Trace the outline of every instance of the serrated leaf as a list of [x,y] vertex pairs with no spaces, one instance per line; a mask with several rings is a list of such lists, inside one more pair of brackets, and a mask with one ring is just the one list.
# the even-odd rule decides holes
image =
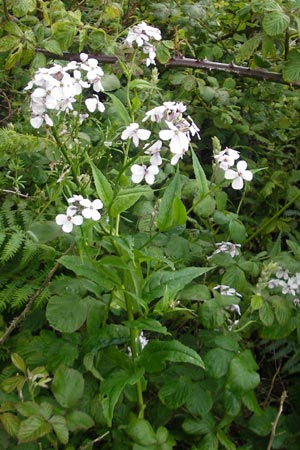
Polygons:
[[150,275],[145,284],[143,292],[143,296],[149,301],[163,296],[166,289],[173,294],[178,292],[194,279],[213,269],[209,267],[200,268],[202,267],[186,267],[186,268],[175,270],[177,271],[166,271],[162,270],[154,273]]
[[63,365],[61,365],[56,371],[53,380],[51,388],[54,395],[56,399],[62,407],[67,408],[72,408],[76,405],[83,394],[84,388],[84,379],[81,373],[73,368],[69,368]]
[[126,431],[129,435],[136,443],[140,444],[144,447],[146,447],[157,444],[156,435],[151,425],[147,420],[143,419],[136,419],[131,421],[127,427]]
[[165,341],[151,340],[143,350],[140,360],[141,364],[149,371],[153,371],[158,370],[163,366],[165,361],[177,362],[182,363],[189,363],[199,367],[204,368],[204,364],[200,356],[191,348],[186,346],[180,342],[175,340],[169,341]]
[[124,370],[120,370],[111,374],[107,379],[103,380],[100,386],[100,398],[103,410],[103,413],[108,425],[111,426],[115,407],[118,401],[120,396],[124,389],[127,384],[134,385],[143,375],[145,369],[140,369],[135,372],[131,372]]
[[19,37],[14,36],[10,35],[7,35],[0,38],[0,53],[4,53],[13,49],[18,45],[19,45],[20,41]]
[[186,403],[186,408],[190,411],[192,415],[198,416],[202,416],[207,414],[211,410],[213,403],[212,397],[210,392],[202,387],[201,386],[201,382],[197,382],[199,383],[193,385],[191,390],[187,398]]
[[135,186],[137,187],[119,189],[120,190],[114,199],[111,206],[110,210],[110,214],[114,217],[129,209],[132,206],[144,195],[148,194],[152,189],[148,186]]
[[51,425],[41,418],[39,417],[33,416],[28,418],[23,421],[21,421],[17,436],[20,443],[24,443],[36,441],[37,439],[50,433],[51,431]]
[[232,359],[234,355],[233,353],[223,349],[219,348],[215,348],[208,351],[203,358],[204,360],[205,366],[209,374],[213,378],[220,378],[225,375],[228,371],[229,364]]
[[72,411],[66,415],[66,418],[68,429],[73,432],[80,430],[86,430],[94,426],[94,421],[91,416],[84,412],[79,410],[74,410],[76,411]]
[[8,413],[4,413],[0,414],[0,421],[2,424],[7,433],[11,436],[16,437],[19,429],[20,423],[20,419],[15,415],[11,413],[7,412]]
[[238,51],[238,59],[241,60],[247,60],[251,57],[262,41],[262,35],[261,33],[257,33],[251,38],[246,40],[241,46]]
[[111,186],[108,180],[102,172],[95,165],[92,161],[90,161],[91,169],[92,167],[93,178],[95,185],[97,193],[105,208],[108,208],[113,198],[113,191]]
[[75,23],[73,23],[68,20],[57,20],[59,21],[53,23],[51,27],[52,35],[55,41],[59,41],[58,42],[62,50],[64,51],[68,50],[71,45],[73,44],[77,31]]
[[62,49],[58,41],[53,39],[49,39],[51,40],[45,41],[43,43],[43,48],[48,51],[50,52],[61,56],[63,53]]
[[284,80],[288,82],[299,81],[300,79],[300,51],[297,49],[291,49],[288,55],[288,59],[283,68],[283,76]]
[[158,61],[162,64],[166,64],[169,60],[171,57],[170,51],[169,50],[166,45],[165,46],[163,42],[160,42],[156,47],[156,57]]
[[180,376],[173,380],[172,383],[167,382],[159,389],[158,396],[162,403],[171,409],[176,409],[183,405],[186,401],[192,389],[192,384],[190,380],[187,376]]
[[34,11],[36,8],[36,0],[15,0],[13,3],[13,14],[18,17],[22,17],[29,13]]
[[69,432],[67,426],[66,420],[63,416],[55,415],[54,414],[49,421],[51,423],[55,433],[59,441],[63,444],[67,444],[69,440]]
[[290,22],[289,16],[280,11],[273,11],[266,14],[262,22],[263,29],[268,35],[273,36],[279,35],[283,33],[288,27]]
[[16,353],[12,353],[11,358],[12,362],[15,366],[17,368],[22,371],[25,375],[26,373],[26,366],[25,362],[21,356]]
[[192,435],[201,435],[206,434],[212,431],[214,427],[214,421],[212,417],[208,415],[208,416],[202,419],[198,419],[190,418],[185,419],[182,426],[185,432]]
[[255,361],[250,351],[246,350],[233,358],[230,363],[228,377],[228,382],[231,386],[231,390],[236,391],[248,391],[253,389],[259,384],[260,380],[259,374],[256,372],[257,366]]
[[71,295],[63,295],[61,296],[55,296],[51,297],[47,305],[46,314],[47,319],[50,325],[56,330],[67,333],[72,333],[77,330],[82,326],[86,319],[87,315],[87,305],[85,301],[80,298],[82,297]]

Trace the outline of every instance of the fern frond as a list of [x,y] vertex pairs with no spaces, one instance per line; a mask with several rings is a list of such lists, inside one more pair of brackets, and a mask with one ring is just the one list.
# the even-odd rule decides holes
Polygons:
[[0,247],[1,247],[6,238],[6,233],[4,231],[0,231]]
[[0,131],[0,156],[8,152],[25,151],[27,152],[49,150],[54,152],[56,148],[56,144],[48,138],[44,137],[36,136],[28,134],[19,133],[14,130],[10,128],[2,128]]
[[5,288],[3,288],[0,292],[0,312],[4,311],[6,309],[10,302],[16,290],[19,286],[19,284],[18,280],[13,280],[8,283]]
[[0,262],[4,263],[8,261],[14,257],[15,255],[21,248],[25,238],[25,233],[24,231],[20,229],[16,229],[5,244],[1,252]]
[[38,248],[38,244],[30,239],[26,239],[23,248],[22,255],[19,268],[22,269],[26,267],[32,259],[37,254]]
[[27,302],[34,292],[36,290],[37,286],[33,286],[32,284],[23,284],[25,285],[21,286],[15,291],[13,296],[10,302],[10,307],[13,309],[18,309],[23,306]]

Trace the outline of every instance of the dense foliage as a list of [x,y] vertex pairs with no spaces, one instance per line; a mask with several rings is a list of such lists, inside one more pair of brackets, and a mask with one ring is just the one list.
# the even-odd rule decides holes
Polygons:
[[[0,139],[0,368],[0,448],[14,450],[62,449],[153,450],[244,450],[299,449],[300,295],[299,165],[300,1],[176,1],[152,2],[118,1],[2,0],[0,39],[0,96],[2,101]],[[205,69],[208,60],[214,70]]]

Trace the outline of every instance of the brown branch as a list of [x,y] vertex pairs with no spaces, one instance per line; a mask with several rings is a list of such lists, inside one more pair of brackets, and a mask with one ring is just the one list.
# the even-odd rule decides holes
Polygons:
[[269,441],[267,448],[267,450],[271,450],[272,448],[273,442],[276,435],[276,430],[280,416],[281,416],[283,410],[283,406],[285,401],[287,397],[287,391],[284,390],[281,395],[279,408],[276,416],[272,426],[272,429]]
[[[46,278],[39,288],[36,290],[29,300],[26,306],[19,316],[13,319],[13,320],[0,339],[0,345],[3,345],[6,340],[10,335],[14,331],[29,312],[31,309],[35,301],[38,297],[45,289],[48,285],[55,273],[58,269],[61,263],[57,262],[49,272]],[[73,243],[69,248],[63,255],[67,254],[74,246]]]
[[[264,80],[294,86],[300,86],[300,81],[288,82],[283,79],[282,73],[273,72],[260,69],[252,69],[247,67],[236,65],[232,63],[228,64],[212,61],[206,59],[199,60],[180,56],[171,58],[165,65],[167,67],[185,67],[197,69],[202,69],[208,71],[223,71],[235,74],[242,77],[246,77]],[[65,52],[60,56],[47,51],[43,49],[37,48],[36,51],[42,53],[50,58],[79,61],[80,59],[79,54]],[[117,58],[113,55],[109,55],[89,53],[89,57],[94,58],[103,63],[113,64],[117,62]]]

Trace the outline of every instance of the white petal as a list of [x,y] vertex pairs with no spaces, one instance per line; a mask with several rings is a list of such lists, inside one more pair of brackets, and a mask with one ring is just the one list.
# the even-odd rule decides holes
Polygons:
[[232,184],[232,188],[236,190],[238,190],[242,189],[244,185],[243,179],[240,175],[239,177],[237,177],[233,180]]
[[246,161],[242,160],[238,162],[236,168],[237,166],[237,171],[240,172],[244,172],[246,170],[247,166],[247,165]]
[[150,137],[151,133],[151,131],[144,129],[139,129],[137,132],[137,134],[138,138],[142,140],[146,140]]
[[159,135],[160,139],[164,140],[168,140],[172,139],[172,138],[174,135],[174,131],[172,130],[161,130],[159,133]]
[[39,116],[35,116],[37,117],[32,117],[30,120],[30,122],[32,126],[32,127],[37,129],[40,128],[40,127],[43,123],[43,117]]
[[142,178],[143,177],[145,173],[145,169],[144,166],[141,166],[137,164],[135,164],[131,167],[131,171],[133,175],[136,175],[141,176],[142,174]]
[[100,209],[104,208],[103,207],[103,204],[101,200],[99,199],[95,199],[92,203],[93,208],[97,210]]
[[91,204],[91,201],[88,199],[83,199],[81,200],[80,201],[80,205],[85,207],[86,208],[90,208]]
[[159,173],[159,167],[156,165],[152,165],[148,167],[147,172],[151,174],[156,175]]
[[55,220],[58,226],[59,224],[60,226],[66,223],[67,221],[67,216],[64,214],[60,214],[56,216]]
[[86,208],[82,210],[82,215],[84,218],[89,219],[92,217],[93,211],[93,210],[89,208]]
[[92,220],[97,221],[101,218],[101,214],[96,209],[92,211],[92,217],[91,215]]
[[224,174],[225,179],[229,180],[234,179],[238,176],[237,172],[231,169],[229,169],[225,171],[225,176]]
[[155,181],[155,176],[153,174],[149,173],[148,172],[145,176],[145,180],[147,184],[152,185]]
[[64,232],[69,233],[72,231],[73,227],[73,223],[71,221],[67,221],[62,227],[62,229]]
[[83,217],[79,215],[77,215],[72,218],[72,223],[79,226],[80,225],[82,225],[83,221]]
[[95,98],[89,98],[85,100],[86,108],[87,106],[88,111],[93,112],[96,110],[97,104],[97,99]]
[[253,177],[253,175],[251,171],[247,170],[245,172],[244,170],[243,176],[244,180],[249,181],[251,181]]

